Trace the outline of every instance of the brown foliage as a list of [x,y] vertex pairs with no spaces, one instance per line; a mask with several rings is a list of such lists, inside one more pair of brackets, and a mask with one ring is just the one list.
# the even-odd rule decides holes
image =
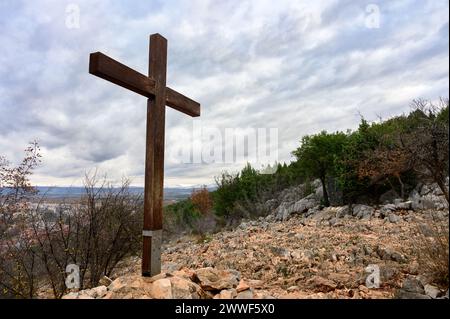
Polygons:
[[203,187],[197,190],[193,190],[191,197],[191,200],[194,206],[199,210],[202,215],[206,215],[207,214],[211,211],[213,204],[210,194],[205,185]]

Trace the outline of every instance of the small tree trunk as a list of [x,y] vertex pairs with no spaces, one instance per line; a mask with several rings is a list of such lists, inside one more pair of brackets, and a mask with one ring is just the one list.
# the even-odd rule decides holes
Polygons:
[[321,177],[320,180],[322,184],[323,193],[324,205],[325,207],[329,207],[330,205],[328,194],[326,186],[326,179],[325,177]]
[[405,199],[404,188],[404,183],[403,183],[399,174],[396,175],[396,176],[400,185],[400,190],[401,194],[400,195],[403,201]]

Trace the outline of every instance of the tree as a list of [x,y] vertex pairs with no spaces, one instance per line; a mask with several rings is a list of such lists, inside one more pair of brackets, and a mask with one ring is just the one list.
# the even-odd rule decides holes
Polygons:
[[31,298],[35,294],[37,281],[36,274],[36,257],[31,249],[33,242],[32,236],[27,231],[27,220],[30,209],[29,201],[36,193],[36,189],[30,184],[29,177],[40,162],[40,149],[38,143],[34,140],[25,150],[25,155],[21,163],[17,166],[12,166],[5,157],[0,156],[0,287],[4,295],[25,298]]
[[123,259],[137,252],[141,247],[142,213],[142,199],[129,194],[127,181],[119,188],[113,188],[104,182],[99,184],[95,176],[85,176],[85,195],[76,203],[67,204],[63,202],[53,211],[44,207],[45,197],[38,198],[36,191],[29,182],[29,177],[39,162],[40,157],[38,144],[34,142],[27,148],[24,160],[16,167],[12,167],[3,157],[0,162],[0,291],[5,297],[33,298],[42,286],[49,286],[55,298],[61,297],[65,293],[66,265],[73,263],[80,267],[80,277],[81,288],[97,286],[102,276],[110,276],[112,272]]
[[449,122],[448,117],[449,99],[441,99],[438,105],[426,100],[413,100],[413,107],[415,110],[408,116],[416,123],[416,127],[412,131],[400,133],[401,142],[400,146],[402,150],[411,154],[414,160],[413,166],[414,170],[420,177],[426,181],[431,181],[436,183],[443,193],[448,203],[449,201],[449,192],[445,182],[449,174]]
[[346,134],[339,132],[330,134],[325,131],[323,131],[316,135],[306,136],[302,138],[301,145],[298,149],[293,152],[297,159],[298,165],[301,171],[308,177],[320,179],[322,185],[324,205],[329,207],[330,203],[326,184],[328,176],[329,177],[336,174],[336,161],[341,157],[343,146],[347,138]]
[[212,205],[212,200],[209,192],[206,186],[203,186],[203,187],[197,190],[193,190],[191,196],[191,200],[194,206],[199,210],[200,214],[204,216],[211,212],[213,203]]

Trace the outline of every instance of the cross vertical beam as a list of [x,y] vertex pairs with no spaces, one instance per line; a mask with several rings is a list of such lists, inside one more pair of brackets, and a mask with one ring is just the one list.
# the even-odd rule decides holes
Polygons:
[[151,276],[159,274],[161,269],[162,214],[163,199],[165,119],[165,105],[193,117],[200,116],[200,104],[178,92],[166,86],[167,48],[167,40],[159,34],[150,35],[149,76],[144,75],[113,59],[100,52],[91,53],[89,63],[89,73],[111,82],[148,98],[147,107],[146,148],[144,206],[142,276]]
[[150,38],[149,69],[149,78],[153,78],[155,81],[154,97],[147,100],[147,106],[146,151],[145,173],[144,208],[143,256],[142,261],[142,276],[153,276],[159,274],[161,270],[161,262],[160,257],[162,225],[163,193],[164,165],[165,121],[166,85],[167,45],[167,40],[159,34],[152,34]]

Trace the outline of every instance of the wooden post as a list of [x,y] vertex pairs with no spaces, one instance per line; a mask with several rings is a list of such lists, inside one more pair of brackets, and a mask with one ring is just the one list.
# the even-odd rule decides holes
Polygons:
[[149,98],[147,102],[147,134],[146,149],[144,209],[143,254],[142,263],[142,276],[153,276],[160,273],[161,269],[160,252],[162,229],[163,182],[164,178],[164,151],[165,131],[166,75],[167,53],[167,40],[158,34],[153,34],[150,38],[149,77],[155,79],[155,93],[154,98]]

